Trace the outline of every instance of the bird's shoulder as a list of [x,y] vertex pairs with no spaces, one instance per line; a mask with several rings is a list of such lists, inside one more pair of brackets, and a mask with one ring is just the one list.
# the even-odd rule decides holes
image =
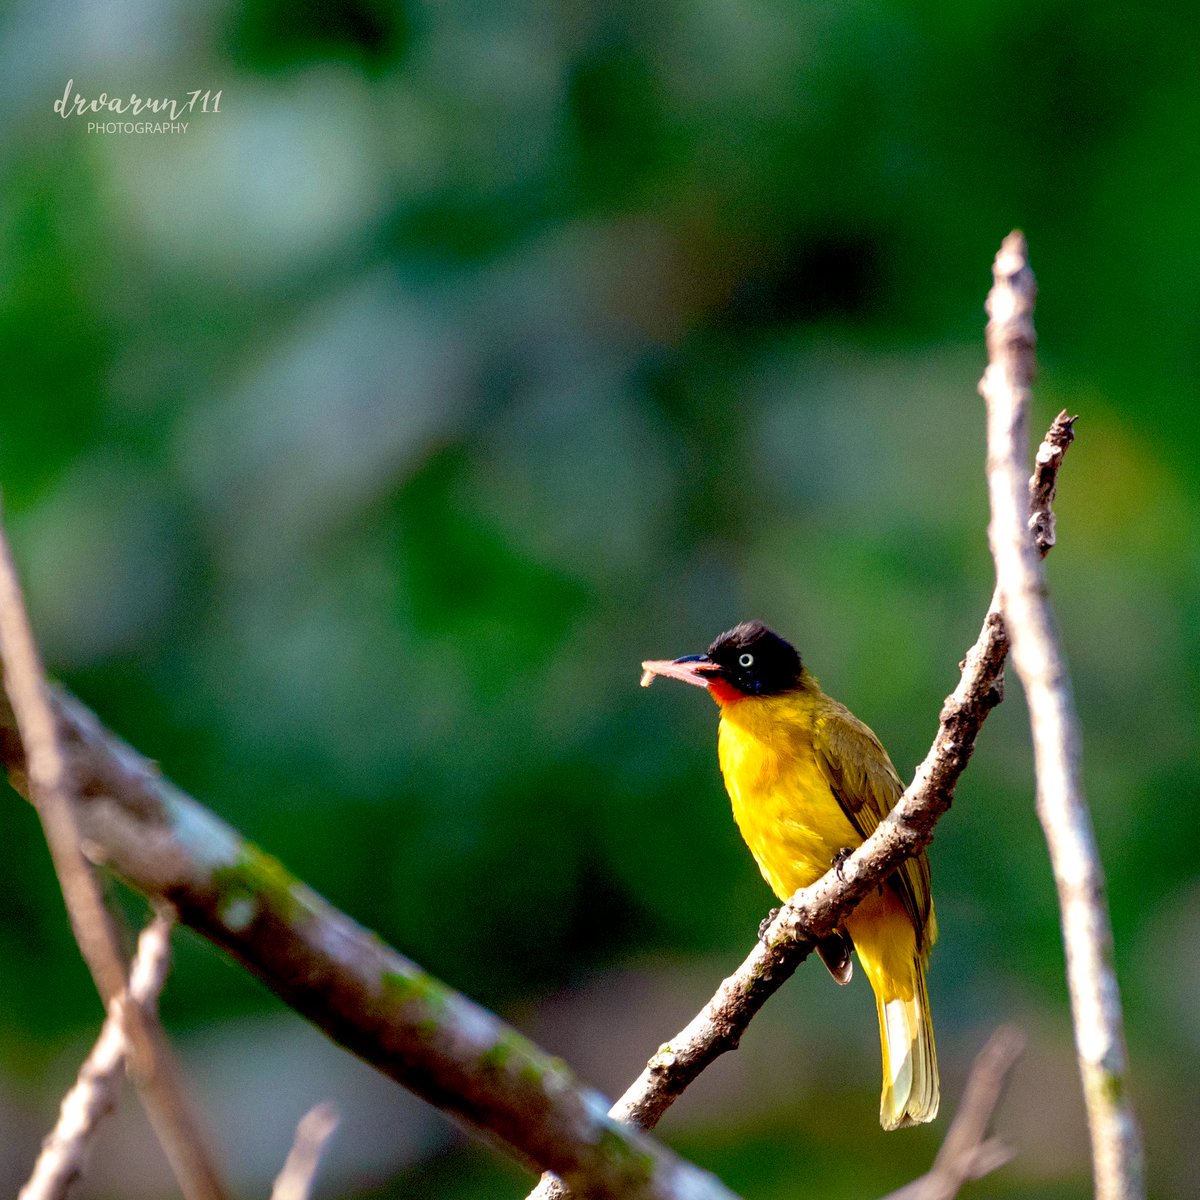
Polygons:
[[864,837],[893,806],[903,790],[903,785],[887,752],[873,730],[841,703],[823,694],[814,706],[812,724],[813,751],[819,766],[842,803],[864,819],[859,822],[866,827]]

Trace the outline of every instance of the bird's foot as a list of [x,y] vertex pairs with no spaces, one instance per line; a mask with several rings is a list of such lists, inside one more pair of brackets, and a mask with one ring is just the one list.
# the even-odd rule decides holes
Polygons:
[[851,848],[841,848],[835,855],[831,864],[839,880],[844,882],[844,865],[852,853]]
[[758,940],[765,942],[766,934],[770,926],[778,915],[780,911],[780,907],[774,907],[760,923],[758,930]]

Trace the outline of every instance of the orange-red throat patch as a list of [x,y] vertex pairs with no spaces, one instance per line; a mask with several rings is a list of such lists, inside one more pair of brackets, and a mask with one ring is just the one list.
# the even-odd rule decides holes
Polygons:
[[707,689],[717,703],[721,705],[726,705],[738,702],[745,698],[745,694],[727,682],[719,678],[711,678],[706,683]]

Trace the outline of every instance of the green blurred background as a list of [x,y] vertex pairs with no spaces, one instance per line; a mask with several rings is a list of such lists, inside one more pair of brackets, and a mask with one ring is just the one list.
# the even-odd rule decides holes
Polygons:
[[[991,594],[983,472],[982,309],[993,252],[1013,225],[1026,229],[1041,288],[1038,429],[1063,406],[1081,414],[1058,505],[1060,545],[1047,564],[1086,729],[1085,772],[1107,871],[1153,1195],[1190,1198],[1200,1190],[1200,897],[1196,828],[1200,554],[1196,536],[1200,438],[1200,25],[1193,4],[762,2],[436,4],[23,0],[0,17],[0,329],[7,382],[0,414],[0,483],[37,630],[52,671],[171,776],[347,910],[438,974],[515,1022],[613,1094],[743,956],[771,899],[735,831],[715,764],[715,714],[704,696],[679,687],[637,688],[639,660],[696,651],[736,620],[757,615],[796,639],[825,686],[876,728],[906,776],[924,753]],[[931,850],[942,934],[930,980],[950,1115],[972,1056],[998,1021],[1017,1021],[1031,1040],[999,1122],[1019,1157],[974,1196],[1085,1197],[1089,1184],[1053,888],[1033,811],[1029,733],[1014,680]],[[164,1005],[240,1195],[265,1195],[303,1109],[333,1095],[345,1116],[321,1180],[322,1197],[515,1197],[529,1180],[319,1037],[209,948],[185,933]],[[946,1126],[887,1136],[877,1127],[878,1049],[871,996],[861,979],[842,992],[810,964],[663,1122],[662,1135],[748,1197],[875,1197],[925,1170]],[[0,1191],[14,1192],[97,1025],[97,1003],[75,952],[32,812],[10,792],[3,807],[5,882],[0,894]],[[83,96],[222,91],[220,113],[192,114],[186,133],[97,135],[51,111],[69,78]],[[140,1117],[130,1105],[106,1131],[81,1195],[157,1199],[173,1191]]]

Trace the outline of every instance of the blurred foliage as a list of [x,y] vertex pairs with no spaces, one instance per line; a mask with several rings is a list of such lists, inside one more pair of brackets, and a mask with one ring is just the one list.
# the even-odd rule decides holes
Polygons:
[[[1197,18],[1193,7],[975,1],[962,5],[701,0],[664,6],[341,2],[91,6],[68,0],[50,10],[18,3],[4,17],[0,332],[9,399],[0,409],[0,482],[39,634],[53,671],[162,768],[341,905],[449,981],[534,1029],[549,1000],[598,1004],[554,1049],[577,1062],[578,1040],[620,1023],[606,988],[627,968],[661,982],[679,1024],[706,994],[670,982],[693,970],[712,985],[743,951],[770,898],[734,832],[714,762],[713,714],[698,694],[636,688],[639,659],[695,651],[736,620],[759,615],[796,639],[826,686],[876,728],[904,774],[920,759],[990,595],[979,376],[988,263],[1009,228],[1025,228],[1040,281],[1038,426],[1063,406],[1082,414],[1059,498],[1060,544],[1048,566],[1085,724],[1087,780],[1105,856],[1155,1195],[1195,1195],[1200,1167],[1187,1117],[1200,1101],[1200,897],[1194,836],[1200,651],[1199,222]],[[930,978],[952,1109],[970,1056],[994,1021],[1019,1018],[1040,1038],[1009,1110],[1022,1157],[975,1195],[1086,1196],[1054,894],[1032,809],[1028,731],[1013,682],[931,851],[943,934]],[[796,1072],[763,1084],[749,1109],[688,1097],[663,1131],[748,1196],[877,1195],[924,1169],[938,1132],[886,1138],[875,1126],[877,1071],[870,1000],[801,972],[770,1027]],[[75,958],[31,813],[9,798],[0,911],[0,1063],[33,1145],[54,1097],[38,1066],[95,1027],[95,999]],[[408,1168],[336,1176],[330,1195],[518,1195],[512,1169],[443,1136]],[[278,1005],[186,937],[165,1006],[186,1043]],[[98,135],[51,112],[68,78],[84,96],[223,91],[220,114],[192,114],[186,135]],[[645,1016],[622,1048],[616,1087],[669,1032]]]

